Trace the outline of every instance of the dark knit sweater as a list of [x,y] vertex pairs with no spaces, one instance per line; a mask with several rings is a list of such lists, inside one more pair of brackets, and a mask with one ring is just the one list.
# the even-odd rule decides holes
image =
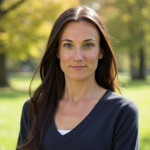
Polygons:
[[[138,150],[138,139],[139,141],[138,132],[138,109],[134,102],[124,97],[109,90],[107,90],[103,97],[100,99],[96,105],[92,110],[76,127],[66,134],[62,135],[58,132],[53,119],[44,137],[43,142],[43,149],[46,150]],[[22,144],[26,136],[29,131],[31,125],[29,117],[28,106],[29,100],[24,103],[22,114],[20,132],[19,136],[18,143]]]

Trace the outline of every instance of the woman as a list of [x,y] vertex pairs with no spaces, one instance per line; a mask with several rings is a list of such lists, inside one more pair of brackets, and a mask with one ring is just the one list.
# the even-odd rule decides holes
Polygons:
[[46,50],[40,65],[40,74],[42,82],[30,99],[25,102],[23,109],[21,121],[21,127],[18,142],[18,149],[33,150],[116,150],[138,150],[138,109],[134,102],[120,95],[115,93],[116,89],[120,92],[116,62],[109,40],[109,36],[101,19],[96,12],[86,6],[78,6],[67,10],[59,16],[54,25],[49,38]]

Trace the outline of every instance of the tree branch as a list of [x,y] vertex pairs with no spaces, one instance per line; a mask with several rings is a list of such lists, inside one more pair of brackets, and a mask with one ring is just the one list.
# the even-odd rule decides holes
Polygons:
[[4,0],[0,0],[0,6],[1,6]]
[[[0,10],[0,15],[1,17],[5,15],[9,12],[17,7],[26,0],[19,0],[21,1],[17,2],[11,6],[6,10]],[[0,0],[0,1],[4,1],[2,0]]]

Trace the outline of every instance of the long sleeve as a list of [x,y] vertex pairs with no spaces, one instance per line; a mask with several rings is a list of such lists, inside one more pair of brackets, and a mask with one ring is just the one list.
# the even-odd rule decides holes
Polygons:
[[138,146],[139,140],[139,131],[138,127],[139,123],[139,114],[137,106],[132,102],[124,107],[123,111],[121,113],[118,118],[118,121],[116,122],[116,126],[114,134],[112,149],[115,150],[138,150],[139,148],[139,144]]
[[29,98],[24,104],[23,106],[21,120],[20,125],[20,129],[18,141],[17,145],[22,145],[27,137],[28,134],[30,129],[31,124],[29,116],[29,106],[28,108],[29,102]]

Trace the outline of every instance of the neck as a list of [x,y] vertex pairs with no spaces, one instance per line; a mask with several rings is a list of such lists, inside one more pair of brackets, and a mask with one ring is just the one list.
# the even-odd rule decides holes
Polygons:
[[65,91],[64,96],[63,98],[68,100],[72,103],[79,103],[81,100],[86,99],[90,99],[97,98],[96,96],[98,92],[101,87],[99,86],[95,80],[95,78],[86,79],[81,81],[76,81],[69,79],[65,77]]

